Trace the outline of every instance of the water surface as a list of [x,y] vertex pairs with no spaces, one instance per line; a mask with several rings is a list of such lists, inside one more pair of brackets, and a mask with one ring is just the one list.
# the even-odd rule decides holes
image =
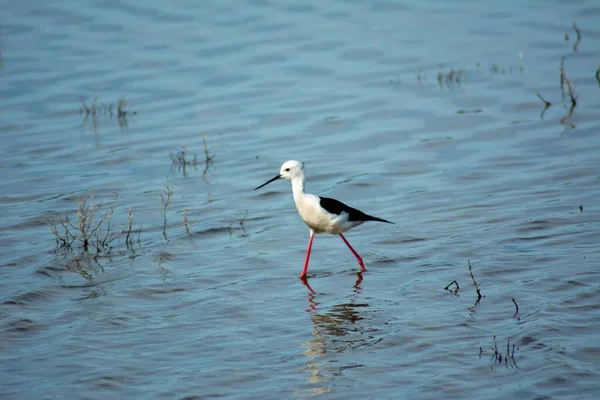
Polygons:
[[[114,1],[7,4],[0,8],[0,110],[1,153],[0,290],[1,296],[0,395],[3,399],[56,398],[379,398],[565,398],[588,399],[600,396],[600,254],[600,117],[600,51],[599,6],[594,2],[472,2],[340,1],[307,4],[289,1],[133,2],[126,6]],[[366,224],[346,234],[369,270],[360,276],[355,259],[338,237],[319,235],[314,242],[308,282],[314,294],[298,280],[309,233],[294,209],[289,182],[276,182],[256,192],[252,189],[273,176],[288,158],[306,162],[308,191],[333,197],[397,224]],[[75,221],[79,196],[104,205],[97,217],[114,204],[113,230],[126,229],[131,209],[133,229],[142,229],[128,245],[124,234],[113,241],[111,251],[58,250],[48,221],[66,213]],[[184,145],[190,165],[172,163]],[[468,268],[468,260],[483,297],[479,301]],[[564,70],[576,100],[574,108],[560,68]],[[165,184],[173,192],[164,217]]]

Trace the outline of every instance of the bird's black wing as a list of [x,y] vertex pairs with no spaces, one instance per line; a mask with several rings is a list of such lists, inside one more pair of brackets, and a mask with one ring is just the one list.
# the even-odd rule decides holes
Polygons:
[[393,223],[389,221],[366,214],[361,211],[351,207],[335,199],[323,197],[319,197],[320,201],[320,205],[327,211],[332,214],[340,215],[343,212],[348,213],[348,221],[376,221],[388,223]]

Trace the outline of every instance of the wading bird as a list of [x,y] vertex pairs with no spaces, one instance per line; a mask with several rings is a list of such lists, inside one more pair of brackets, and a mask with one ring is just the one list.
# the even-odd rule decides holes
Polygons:
[[340,236],[344,242],[355,256],[362,271],[366,271],[361,257],[353,248],[344,236],[343,233],[367,221],[374,221],[394,224],[392,222],[366,214],[339,201],[331,198],[321,197],[305,192],[305,178],[304,163],[291,159],[283,164],[278,175],[254,189],[256,190],[276,180],[283,178],[290,180],[292,184],[292,188],[295,204],[300,216],[310,229],[310,236],[304,266],[300,278],[306,278],[314,234],[324,232]]

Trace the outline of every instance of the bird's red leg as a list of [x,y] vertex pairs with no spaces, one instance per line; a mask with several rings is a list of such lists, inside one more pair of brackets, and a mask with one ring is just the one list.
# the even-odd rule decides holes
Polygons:
[[312,244],[314,237],[314,232],[311,231],[310,237],[306,254],[306,256],[303,270],[299,277],[301,278],[305,278],[307,274],[308,267]]
[[361,271],[366,271],[365,267],[364,266],[363,261],[361,257],[353,248],[343,235],[343,234],[340,233],[339,235],[348,247],[352,252],[357,259],[358,262],[361,268]]

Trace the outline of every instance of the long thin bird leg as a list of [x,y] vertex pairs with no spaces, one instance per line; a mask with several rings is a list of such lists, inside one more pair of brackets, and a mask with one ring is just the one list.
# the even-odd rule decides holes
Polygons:
[[307,274],[308,267],[312,244],[314,237],[314,232],[311,231],[310,237],[306,254],[305,262],[304,265],[303,270],[299,277],[301,278],[305,278]]
[[[308,279],[305,277],[300,277],[300,279],[305,287],[309,290],[310,294],[313,295],[316,293],[312,288],[308,282]],[[312,304],[314,303],[314,299],[311,297],[310,296],[309,301],[311,304],[311,309],[316,309],[316,304]]]
[[364,266],[363,261],[361,257],[353,248],[343,235],[341,232],[339,235],[348,247],[352,252],[357,259],[359,266],[360,264],[361,270],[362,271],[366,271],[366,270]]

